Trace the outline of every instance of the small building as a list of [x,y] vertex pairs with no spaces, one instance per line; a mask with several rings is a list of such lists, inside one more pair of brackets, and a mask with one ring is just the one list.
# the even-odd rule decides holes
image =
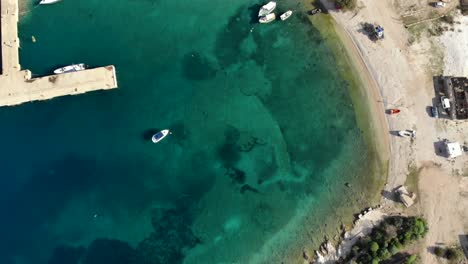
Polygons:
[[455,77],[448,76],[441,78],[443,79],[444,93],[448,98],[451,105],[449,111],[448,109],[451,119],[456,119],[463,120],[468,119],[468,78],[464,77]]
[[396,189],[396,192],[399,196],[400,201],[407,207],[409,207],[413,205],[416,198],[416,194],[413,193],[408,191],[405,186],[401,186]]
[[445,144],[447,156],[449,158],[455,158],[462,155],[463,153],[461,146],[458,142],[451,142],[445,141]]

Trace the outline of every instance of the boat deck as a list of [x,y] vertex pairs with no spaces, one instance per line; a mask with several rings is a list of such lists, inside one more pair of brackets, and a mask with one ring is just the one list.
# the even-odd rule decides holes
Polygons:
[[45,100],[60,96],[80,94],[96,90],[101,90],[117,88],[117,83],[116,74],[114,66],[109,66],[69,73],[32,78],[30,70],[21,70],[19,59],[19,42],[17,26],[18,18],[18,0],[1,0],[0,10],[1,16],[0,22],[1,26],[1,66],[2,71],[0,77],[0,106],[9,106],[37,100]]

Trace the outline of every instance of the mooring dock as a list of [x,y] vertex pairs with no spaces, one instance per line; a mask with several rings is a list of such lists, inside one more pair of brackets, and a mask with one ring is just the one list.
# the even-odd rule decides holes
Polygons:
[[21,70],[19,59],[19,42],[17,26],[18,20],[18,0],[0,0],[1,20],[1,53],[2,71],[0,75],[0,106],[10,106],[32,101],[49,99],[61,96],[79,94],[97,90],[101,90],[117,88],[117,82],[115,68],[113,65],[81,71],[33,78],[29,70]]

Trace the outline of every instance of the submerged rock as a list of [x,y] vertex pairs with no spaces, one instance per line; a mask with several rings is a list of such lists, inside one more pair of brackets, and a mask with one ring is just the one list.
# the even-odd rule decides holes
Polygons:
[[251,191],[255,193],[259,193],[258,189],[255,188],[250,186],[249,184],[245,184],[241,187],[240,192],[243,193],[247,191]]
[[196,246],[200,241],[193,233],[191,229],[191,220],[184,209],[175,210],[175,208],[163,211],[158,211],[154,217],[152,222],[154,230],[149,237],[139,243],[137,249],[140,254],[144,258],[145,264],[171,263],[176,264],[182,263],[184,258],[184,252]]

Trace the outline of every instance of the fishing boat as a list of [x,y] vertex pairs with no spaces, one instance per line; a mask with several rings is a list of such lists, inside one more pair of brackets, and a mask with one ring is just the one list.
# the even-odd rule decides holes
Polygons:
[[402,130],[398,132],[398,135],[402,137],[410,137],[414,138],[416,135],[416,131],[414,130]]
[[292,11],[290,10],[286,11],[288,12],[283,13],[280,17],[281,20],[283,21],[287,19],[292,15]]
[[157,143],[159,142],[167,136],[170,132],[168,129],[164,129],[166,130],[162,130],[158,132],[152,136],[152,141],[153,143]]
[[388,114],[396,114],[400,113],[400,110],[398,109],[389,109],[387,110]]
[[39,5],[43,5],[52,4],[62,1],[60,0],[41,0],[39,3]]
[[265,16],[271,13],[276,7],[276,2],[272,1],[271,1],[266,4],[267,5],[262,6],[259,12],[258,16],[261,17]]
[[79,63],[81,64],[74,64],[59,68],[55,70],[54,71],[55,74],[59,74],[63,73],[74,72],[84,70],[86,69],[86,67],[84,63]]
[[264,16],[259,19],[260,24],[261,23],[268,23],[273,21],[277,18],[276,17],[274,13],[271,13]]

